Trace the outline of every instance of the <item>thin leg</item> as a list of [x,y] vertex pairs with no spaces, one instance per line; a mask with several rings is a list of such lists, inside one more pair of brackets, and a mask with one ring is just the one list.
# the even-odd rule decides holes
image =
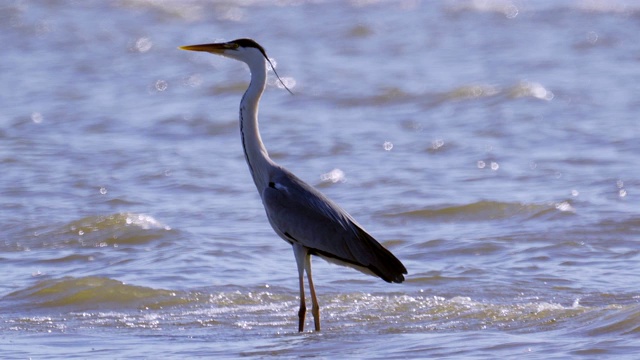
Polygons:
[[305,264],[305,268],[307,275],[312,301],[312,314],[314,318],[315,331],[320,331],[320,316],[319,307],[312,278],[311,261],[310,256],[311,255],[307,254]]
[[297,264],[299,278],[300,300],[300,306],[298,314],[299,320],[299,332],[303,332],[304,328],[304,323],[306,311],[305,299],[304,282],[304,272],[306,265],[306,260],[309,256],[306,249],[302,246],[294,243],[293,248]]

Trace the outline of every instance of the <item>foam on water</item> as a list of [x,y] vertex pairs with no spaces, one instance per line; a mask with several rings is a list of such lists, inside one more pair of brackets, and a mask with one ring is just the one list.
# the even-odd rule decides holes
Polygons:
[[[87,277],[45,280],[29,288],[3,296],[3,313],[2,326],[5,330],[60,331],[97,326],[104,328],[154,328],[163,330],[214,327],[243,329],[271,333],[294,332],[297,304],[297,298],[278,289],[240,289],[232,291],[212,288],[191,292],[184,292],[141,287],[106,278]],[[501,303],[479,301],[463,296],[448,298],[438,296],[377,293],[344,292],[335,294],[321,294],[320,298],[327,331],[341,333],[361,332],[366,327],[374,327],[378,333],[404,333],[466,331],[504,331],[529,333],[551,331],[589,334],[595,336],[611,334],[627,335],[640,331],[636,319],[640,317],[640,308],[636,303],[630,302],[602,306],[580,305],[579,299],[565,305],[540,301],[505,300]]]

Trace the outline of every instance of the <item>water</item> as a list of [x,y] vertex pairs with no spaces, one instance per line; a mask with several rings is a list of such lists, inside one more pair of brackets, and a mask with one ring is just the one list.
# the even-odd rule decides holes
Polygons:
[[[2,358],[134,358],[254,357],[393,358],[634,358],[640,349],[640,295],[638,291],[640,154],[637,85],[640,78],[640,6],[630,1],[280,2],[217,2],[193,0],[95,2],[13,1],[0,6],[1,31],[0,206],[0,354]],[[251,36],[263,44],[295,96],[278,88],[273,77],[261,105],[262,136],[272,157],[339,203],[404,262],[410,274],[400,286],[316,260],[313,268],[324,322],[322,332],[296,333],[297,283],[293,252],[270,229],[241,152],[236,107],[250,76],[243,64],[206,54],[177,51],[176,46]]]

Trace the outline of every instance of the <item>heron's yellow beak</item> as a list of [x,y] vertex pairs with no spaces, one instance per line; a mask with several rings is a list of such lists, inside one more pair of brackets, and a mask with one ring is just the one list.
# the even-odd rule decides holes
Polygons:
[[237,49],[238,45],[234,43],[213,43],[211,44],[190,45],[184,46],[180,46],[179,49],[183,50],[207,52],[217,54],[222,54],[226,50]]

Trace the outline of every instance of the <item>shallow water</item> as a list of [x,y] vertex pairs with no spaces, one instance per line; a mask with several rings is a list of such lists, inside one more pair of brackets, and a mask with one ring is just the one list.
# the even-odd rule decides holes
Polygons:
[[[640,166],[637,83],[640,79],[640,7],[635,2],[611,1],[279,2],[193,1],[90,2],[18,1],[1,4],[0,111],[0,226],[0,325],[2,358],[60,358],[327,357],[379,358],[422,357],[457,358],[633,358],[640,350],[640,293],[637,288]],[[270,228],[243,159],[237,121],[237,105],[250,77],[243,64],[206,54],[177,51],[176,46],[251,36],[264,46],[295,95],[291,96],[272,79],[261,104],[261,132],[272,157],[339,203],[404,262],[409,272],[405,283],[392,285],[346,268],[314,261],[314,276],[321,306],[323,331],[297,334],[297,276],[292,250]]]

